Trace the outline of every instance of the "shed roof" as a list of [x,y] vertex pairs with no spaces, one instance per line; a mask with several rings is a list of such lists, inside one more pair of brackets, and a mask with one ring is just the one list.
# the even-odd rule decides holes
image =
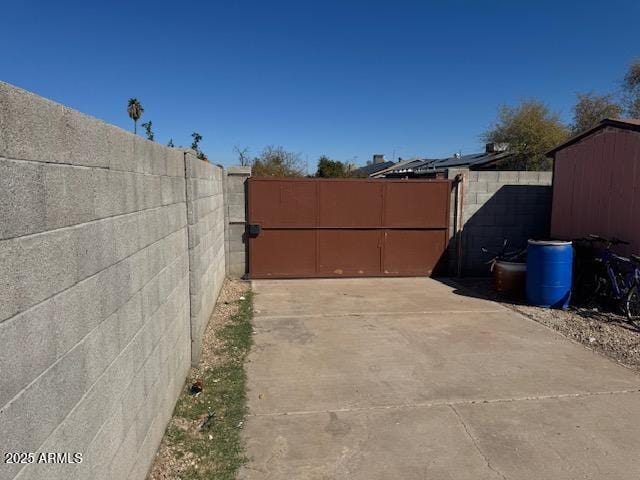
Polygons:
[[640,119],[621,119],[605,118],[597,125],[573,137],[561,144],[555,147],[546,153],[546,156],[553,157],[558,151],[574,144],[600,130],[607,127],[611,127],[636,131],[640,131]]

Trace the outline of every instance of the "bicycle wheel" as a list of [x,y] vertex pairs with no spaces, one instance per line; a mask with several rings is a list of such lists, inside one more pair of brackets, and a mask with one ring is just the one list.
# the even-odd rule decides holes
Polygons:
[[596,300],[601,293],[603,282],[598,274],[594,272],[584,272],[576,279],[574,293],[574,303],[579,306],[590,308],[596,305]]
[[624,305],[627,318],[629,323],[633,324],[636,328],[640,328],[640,291],[637,284],[634,284],[630,289],[627,295],[626,300]]

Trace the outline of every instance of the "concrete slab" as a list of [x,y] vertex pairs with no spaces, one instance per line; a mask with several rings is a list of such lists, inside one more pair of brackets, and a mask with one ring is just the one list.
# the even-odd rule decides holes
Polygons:
[[[367,279],[255,281],[255,345],[248,362],[250,415],[245,430],[251,462],[243,472],[244,478],[299,479],[350,478],[430,478],[638,478],[619,476],[640,469],[640,456],[629,453],[640,449],[640,409],[640,376],[493,302],[456,295],[452,288],[430,279]],[[616,461],[586,462],[580,469],[566,464],[583,458],[588,441],[608,452],[620,441]],[[584,431],[576,435],[574,423],[584,425]],[[548,473],[557,468],[565,477]],[[569,440],[565,447],[562,434]]]
[[275,280],[253,281],[253,289],[258,294],[256,308],[259,317],[277,316],[275,317],[291,316],[298,318],[322,315],[344,315],[369,313],[380,314],[439,312],[446,311],[466,312],[473,311],[505,311],[504,307],[475,298],[454,294],[454,288],[427,278],[370,278],[364,279]]
[[629,480],[640,478],[640,394],[636,393],[571,397],[456,406],[462,420],[484,457],[490,460],[491,466],[506,479],[546,479],[563,480],[586,479]]
[[[253,454],[251,465],[242,474],[243,479],[346,479],[369,480],[454,478],[458,480],[500,480],[500,476],[490,469],[452,410],[445,406],[424,408],[315,413],[302,416],[262,416],[251,420],[247,426],[248,448]],[[457,465],[456,474],[452,476],[451,465]]]

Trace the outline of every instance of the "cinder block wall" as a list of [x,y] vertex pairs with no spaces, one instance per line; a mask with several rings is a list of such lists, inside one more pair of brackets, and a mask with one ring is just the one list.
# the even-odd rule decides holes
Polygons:
[[201,340],[225,277],[225,219],[223,189],[223,169],[208,162],[204,162],[191,153],[185,153],[187,199],[187,215],[189,227],[189,258],[190,272],[191,336],[192,340],[191,359],[194,364],[198,362],[201,352]]
[[[507,239],[510,245],[509,250],[526,247],[527,239],[548,236],[550,224],[552,172],[522,171],[470,171],[466,169],[448,169],[448,178],[453,179],[458,174],[464,174],[464,196],[462,216],[459,220],[462,227],[462,275],[485,275],[489,273],[486,263],[491,258],[481,252],[482,247],[497,251],[501,247],[503,239]],[[458,259],[456,242],[460,237],[454,235],[449,244],[448,254],[451,273],[456,271]],[[455,221],[452,221],[452,231],[455,231]]]
[[226,245],[227,271],[228,275],[234,277],[243,277],[248,271],[247,259],[248,257],[248,247],[246,235],[246,180],[250,177],[251,171],[251,167],[245,166],[230,167],[227,171],[226,188],[227,192],[226,197],[226,212],[228,233]]
[[2,452],[82,452],[84,461],[78,465],[0,465],[0,479],[145,479],[192,360],[192,336],[201,334],[225,273],[221,169],[194,159],[183,151],[167,148],[12,86],[0,82],[0,442]]

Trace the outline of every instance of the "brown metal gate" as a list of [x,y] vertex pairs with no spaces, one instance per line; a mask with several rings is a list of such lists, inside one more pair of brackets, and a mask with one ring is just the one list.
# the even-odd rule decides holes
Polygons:
[[375,276],[417,276],[430,275],[446,249],[448,234],[451,182],[446,180],[294,179],[251,177],[248,181],[248,202],[249,274],[251,278],[342,277]]

